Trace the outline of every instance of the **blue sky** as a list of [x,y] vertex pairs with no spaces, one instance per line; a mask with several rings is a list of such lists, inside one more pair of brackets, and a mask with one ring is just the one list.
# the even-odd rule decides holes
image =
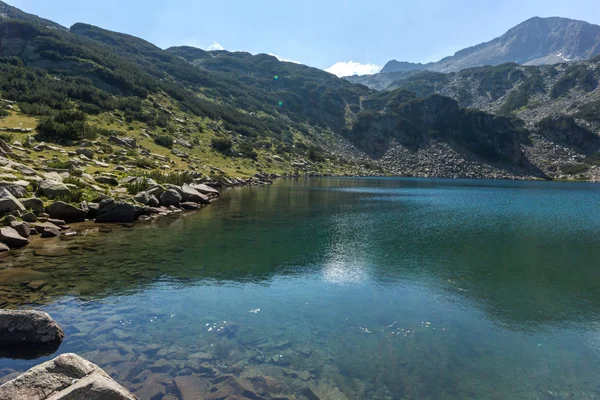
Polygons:
[[178,45],[190,45],[202,48],[221,48],[259,53],[267,53],[343,75],[358,73],[374,73],[391,59],[418,62],[436,61],[461,49],[497,37],[513,26],[533,16],[558,16],[584,20],[600,25],[600,9],[598,0],[409,0],[303,0],[299,1],[273,0],[160,0],[6,0],[9,4],[67,26],[77,22],[84,22],[141,37],[163,48]]

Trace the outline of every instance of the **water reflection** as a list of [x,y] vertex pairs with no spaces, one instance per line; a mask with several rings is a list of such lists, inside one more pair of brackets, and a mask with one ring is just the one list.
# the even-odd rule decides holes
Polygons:
[[[581,184],[370,179],[323,179],[277,183],[274,187],[231,190],[217,203],[195,214],[132,227],[90,227],[83,236],[36,244],[5,260],[0,271],[0,302],[9,307],[41,305],[67,327],[68,338],[60,352],[76,351],[107,367],[133,390],[142,390],[131,371],[123,371],[122,361],[139,363],[154,374],[198,373],[200,367],[223,372],[277,376],[292,394],[311,384],[321,391],[339,391],[351,398],[508,398],[547,398],[549,391],[564,397],[595,398],[600,361],[597,350],[600,297],[598,286],[600,211],[597,206],[598,186]],[[192,366],[181,367],[187,354],[206,353],[211,357]],[[24,369],[32,363],[0,361],[0,370]],[[34,279],[48,282],[40,291],[26,285]]]

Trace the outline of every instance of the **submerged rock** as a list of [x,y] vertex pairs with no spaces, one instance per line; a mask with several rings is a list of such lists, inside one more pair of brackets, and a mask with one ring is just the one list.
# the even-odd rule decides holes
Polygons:
[[0,387],[0,399],[23,400],[43,400],[47,399],[58,400],[99,399],[116,400],[137,400],[134,396],[115,381],[98,366],[74,354],[63,354],[55,359],[34,367],[15,379],[8,382]]
[[43,344],[61,342],[64,337],[64,333],[55,321],[46,313],[38,311],[30,311],[0,310],[0,343],[5,344]]

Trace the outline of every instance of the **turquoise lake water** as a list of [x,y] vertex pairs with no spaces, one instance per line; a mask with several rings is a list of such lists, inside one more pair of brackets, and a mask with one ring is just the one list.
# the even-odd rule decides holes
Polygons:
[[[72,238],[37,243],[0,264],[0,304],[12,308],[34,307],[49,312],[65,329],[67,336],[58,353],[75,352],[98,364],[141,398],[161,399],[167,393],[178,394],[168,380],[177,375],[231,373],[244,377],[272,375],[290,398],[309,386],[324,399],[600,399],[600,185],[579,183],[448,180],[325,178],[305,180],[281,180],[269,187],[228,189],[220,200],[198,212],[134,227],[93,227]],[[0,377],[11,375],[52,357],[31,360],[0,359]],[[33,279],[47,282],[40,292],[27,289],[26,284]],[[199,352],[203,369],[191,368],[185,363]]]

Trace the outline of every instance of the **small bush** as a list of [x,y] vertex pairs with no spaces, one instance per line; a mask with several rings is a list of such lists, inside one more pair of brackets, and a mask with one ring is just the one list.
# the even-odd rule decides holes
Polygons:
[[589,165],[583,164],[569,164],[565,165],[562,165],[560,168],[561,172],[568,175],[575,175],[586,171],[589,169]]
[[233,144],[232,143],[231,139],[227,138],[220,137],[216,137],[211,140],[211,146],[216,150],[220,152],[229,152],[231,149]]
[[258,156],[258,154],[255,150],[252,144],[252,143],[246,141],[239,144],[237,149],[241,156],[247,158],[254,159],[252,160],[257,160]]
[[135,160],[135,163],[136,167],[146,169],[154,169],[158,167],[158,165],[152,160],[145,158],[139,158]]
[[154,143],[158,145],[166,148],[171,149],[173,148],[174,140],[171,136],[165,135],[158,135],[154,137]]
[[6,110],[2,108],[0,108],[0,118],[5,117],[10,115],[10,113]]
[[129,194],[134,195],[141,192],[148,190],[151,186],[148,182],[148,181],[147,177],[143,177],[142,179],[138,180],[135,181],[126,185],[126,188]]
[[10,133],[1,133],[0,135],[0,139],[9,144],[14,140],[14,134]]
[[57,160],[50,160],[47,165],[49,168],[56,169],[60,169],[69,170],[73,168],[73,163],[69,161]]
[[321,149],[320,149],[316,146],[310,146],[309,148],[308,155],[309,159],[314,162],[321,162],[325,161],[325,157],[322,153]]
[[188,184],[193,182],[195,176],[187,171],[179,172],[164,173],[158,170],[154,170],[143,175],[143,177],[155,180],[159,184],[172,184],[180,186],[184,184]]

